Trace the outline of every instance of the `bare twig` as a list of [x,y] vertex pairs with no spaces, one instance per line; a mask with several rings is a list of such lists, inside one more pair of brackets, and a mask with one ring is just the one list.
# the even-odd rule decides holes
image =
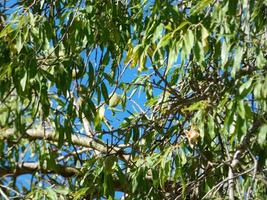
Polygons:
[[[223,180],[217,184],[210,190],[206,193],[206,195],[201,198],[204,199],[208,197],[212,192],[213,194],[213,191],[218,191],[218,187],[220,187],[224,184],[229,181],[229,177],[227,177],[227,178]],[[243,172],[231,177],[233,179],[238,178],[238,177],[243,175],[249,173],[254,170],[254,167],[251,168]]]
[[17,196],[21,197],[25,196],[23,195],[17,191],[13,189],[12,188],[1,184],[0,187],[4,188],[13,192],[16,194],[17,194]]

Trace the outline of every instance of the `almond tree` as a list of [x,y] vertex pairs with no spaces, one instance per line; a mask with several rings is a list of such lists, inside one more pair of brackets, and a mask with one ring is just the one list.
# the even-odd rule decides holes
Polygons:
[[0,2],[0,194],[3,199],[169,199],[265,199],[267,195],[266,141],[267,125],[267,0],[179,0],[173,1],[125,0],[4,0]]

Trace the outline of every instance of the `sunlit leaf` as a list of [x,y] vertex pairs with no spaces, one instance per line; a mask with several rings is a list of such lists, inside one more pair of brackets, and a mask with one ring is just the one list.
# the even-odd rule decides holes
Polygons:
[[266,146],[267,142],[266,141],[267,136],[266,138],[267,134],[267,124],[265,124],[261,126],[259,130],[258,141],[258,143],[262,146]]

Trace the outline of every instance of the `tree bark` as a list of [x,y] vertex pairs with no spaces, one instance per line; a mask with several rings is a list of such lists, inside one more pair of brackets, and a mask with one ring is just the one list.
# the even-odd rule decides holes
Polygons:
[[72,167],[68,167],[60,165],[56,165],[56,167],[57,168],[53,169],[49,167],[44,167],[40,166],[40,164],[36,162],[27,162],[25,163],[16,163],[14,167],[9,167],[11,166],[5,167],[0,167],[0,177],[7,176],[17,176],[25,174],[32,174],[38,172],[50,174],[51,173],[56,173],[64,177],[71,177],[75,175],[79,175],[80,174],[80,170],[76,168]]

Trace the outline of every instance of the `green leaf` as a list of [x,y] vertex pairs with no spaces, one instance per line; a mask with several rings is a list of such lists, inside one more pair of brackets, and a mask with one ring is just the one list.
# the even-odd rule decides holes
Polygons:
[[213,116],[209,114],[208,117],[208,131],[211,138],[212,140],[215,136],[215,132],[214,130],[215,124],[214,123]]
[[20,32],[17,36],[16,43],[16,47],[19,54],[23,46],[22,37]]
[[104,185],[103,183],[104,194],[107,196],[112,196],[113,198],[114,194],[114,188],[112,175],[107,173],[104,173]]
[[198,2],[192,9],[191,7],[190,14],[192,16],[199,13],[203,10],[204,10],[205,7],[209,6],[209,4],[214,0],[200,0],[202,1],[198,1]]
[[267,124],[265,124],[261,126],[259,132],[258,139],[258,143],[261,144],[259,145],[263,147],[266,146],[267,142],[266,143],[267,129]]
[[101,65],[107,66],[106,65],[108,64],[110,56],[109,55],[109,51],[106,51],[102,60]]
[[63,146],[64,142],[64,136],[65,136],[63,128],[60,126],[57,128],[58,138],[58,148],[61,148]]
[[93,66],[91,62],[90,61],[88,65],[89,69],[89,73],[88,71],[89,79],[89,83],[88,87],[91,88],[93,84],[95,78],[94,75],[94,70]]
[[70,129],[72,129],[70,123],[70,121],[66,119],[64,121],[64,127],[62,127],[63,129],[64,132],[65,130],[65,134],[67,141],[71,144],[72,144],[72,140],[71,133],[72,130]]
[[117,162],[117,174],[119,178],[120,183],[124,186],[127,187],[128,183],[127,182],[126,176],[127,177],[123,172],[123,171]]
[[259,52],[256,58],[256,64],[258,68],[262,69],[264,66],[265,65],[267,64],[267,60],[264,56],[262,51],[259,51]]
[[135,127],[131,130],[133,130],[133,141],[136,142],[138,141],[139,137],[139,131],[138,127]]
[[184,38],[184,43],[187,56],[188,55],[193,47],[194,43],[194,35],[192,31],[192,30],[189,29],[186,34]]
[[131,135],[131,131],[127,131],[125,134],[125,141],[124,139],[125,144],[128,144],[130,140],[132,133]]
[[173,34],[180,30],[187,25],[191,23],[190,22],[186,20],[187,21],[184,21],[181,23],[180,24],[174,31]]
[[204,61],[204,47],[203,47],[201,42],[197,42],[195,46],[194,44],[194,54],[196,58],[196,60],[200,62],[200,63]]
[[233,68],[231,72],[231,74],[234,78],[236,73],[241,67],[241,65],[240,65],[242,60],[243,50],[243,48],[239,47],[238,47],[235,53],[234,57],[234,61]]
[[109,97],[107,88],[104,82],[101,84],[101,88],[102,94],[107,105],[109,104]]
[[27,82],[27,72],[25,72],[23,77],[20,81],[20,84],[22,88],[22,91],[25,91]]
[[173,46],[170,50],[170,52],[168,58],[168,66],[166,72],[167,73],[168,73],[173,64],[174,63],[176,62],[178,57],[179,51],[181,47],[181,43],[175,41],[173,42]]
[[89,189],[90,191],[90,187],[85,187],[80,189],[72,195],[74,198],[74,200],[82,199],[80,198],[82,197],[86,194]]
[[143,52],[143,47],[140,43],[140,45],[138,45],[133,49],[132,60],[131,66],[132,68],[136,66],[136,64],[140,62],[140,58]]
[[101,127],[101,121],[102,121],[99,115],[99,113],[97,113],[97,114],[94,118],[94,125],[96,130],[99,131],[100,131]]
[[230,0],[229,2],[228,0],[228,10],[230,15],[236,15],[237,9],[238,1],[234,1]]
[[155,42],[162,37],[163,30],[164,28],[164,26],[161,22],[157,27],[153,35],[152,42]]
[[[171,34],[166,34],[160,41],[157,46],[156,50],[154,51],[156,52],[160,49],[165,47],[170,43],[171,39],[172,39]],[[154,58],[154,55],[153,56]]]
[[224,67],[228,60],[228,52],[229,50],[227,46],[226,41],[223,41],[222,43],[221,50],[221,54],[222,66]]
[[5,124],[6,126],[6,123],[9,117],[9,113],[10,114],[8,109],[7,108],[5,109],[0,109],[0,128],[2,126],[3,128]]
[[104,105],[103,105],[99,107],[98,113],[100,120],[103,120],[105,116],[105,109]]
[[194,103],[188,107],[182,108],[182,112],[189,112],[203,110],[206,108],[208,103],[207,102],[203,100],[204,101],[199,101],[195,103]]
[[202,38],[201,39],[203,47],[206,48],[208,47],[208,39],[209,33],[207,29],[202,25],[201,28],[201,36]]
[[253,86],[252,84],[253,78],[250,78],[250,79],[240,86],[239,90],[240,98],[243,98],[247,96],[252,90],[252,86]]
[[204,119],[205,118],[201,117],[202,118],[199,122],[198,124],[200,137],[202,138],[202,141],[205,141],[203,139],[205,136],[205,128]]
[[91,99],[92,98],[87,98],[86,101],[88,105],[88,107],[91,113],[94,113],[92,114],[96,115],[96,109],[94,103]]
[[186,154],[185,153],[183,149],[180,149],[179,153],[180,152],[181,165],[184,166],[187,162]]
[[110,175],[113,171],[113,166],[116,161],[117,161],[117,157],[114,155],[109,155],[111,156],[107,156],[104,163],[105,165],[105,171],[106,173],[110,173]]
[[137,178],[139,178],[135,175],[133,178],[132,183],[132,191],[133,193],[137,190],[138,186],[138,182]]
[[206,27],[202,25],[201,27],[201,31],[202,41],[207,39],[209,35],[209,31],[205,28]]
[[50,187],[49,187],[47,188],[46,189],[47,195],[46,195],[48,199],[53,200],[57,200],[58,199],[57,196],[56,192]]
[[242,119],[245,119],[246,118],[245,115],[246,117],[245,112],[244,101],[240,100],[242,101],[238,101],[237,107],[237,111],[239,115]]
[[54,191],[59,194],[66,195],[68,194],[70,190],[66,187],[56,187],[58,188],[53,188]]
[[139,59],[139,64],[138,71],[141,72],[145,70],[146,70],[146,62],[147,60],[146,51],[143,51],[140,58]]
[[1,38],[8,35],[14,31],[14,28],[13,30],[12,25],[14,24],[10,23],[6,25],[4,29],[0,32],[0,38]]

